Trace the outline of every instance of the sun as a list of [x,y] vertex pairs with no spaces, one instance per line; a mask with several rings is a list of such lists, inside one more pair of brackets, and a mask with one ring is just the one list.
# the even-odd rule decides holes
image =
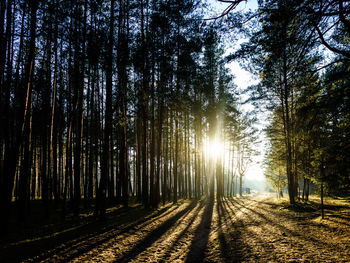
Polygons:
[[224,151],[224,147],[223,143],[218,140],[215,140],[208,144],[207,148],[207,152],[210,157],[214,159],[216,159],[221,156],[223,155]]

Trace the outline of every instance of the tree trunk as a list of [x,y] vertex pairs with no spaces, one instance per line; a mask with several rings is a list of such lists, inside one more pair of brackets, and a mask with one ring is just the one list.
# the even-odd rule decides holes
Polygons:
[[324,189],[323,182],[321,182],[321,209],[322,219],[324,219]]
[[191,165],[190,142],[190,128],[189,113],[187,113],[187,170],[188,188],[188,198],[190,199],[192,198],[192,194],[191,171]]
[[164,166],[163,171],[163,181],[162,194],[163,204],[164,206],[167,199],[168,193],[168,169],[169,165],[168,154],[168,139],[169,127],[168,114],[168,110],[169,109],[165,108],[165,119],[166,123],[164,139],[164,153],[165,153],[164,157],[163,166]]
[[158,100],[158,136],[157,141],[158,139],[157,148],[157,162],[156,173],[156,177],[155,194],[156,192],[155,201],[155,206],[157,209],[160,199],[160,175],[161,163],[161,159],[162,151],[161,153],[162,145],[162,138],[163,112],[163,97],[162,90],[161,90],[157,93],[160,93]]
[[239,194],[241,198],[242,196],[242,176],[240,173],[239,180]]
[[128,52],[128,3],[121,0],[119,2],[120,11],[119,14],[118,37],[118,55],[117,59],[118,73],[119,93],[120,121],[120,146],[119,167],[120,177],[122,185],[122,201],[124,206],[127,207],[128,205],[129,186],[128,179],[128,158],[127,135],[127,125],[128,125],[126,100],[127,94],[127,74]]
[[147,45],[145,39],[144,16],[144,5],[143,0],[141,0],[140,6],[141,8],[141,34],[142,56],[142,62],[141,60],[142,66],[142,92],[140,92],[141,96],[142,106],[142,125],[143,131],[142,154],[142,200],[145,207],[149,207],[149,193],[148,168],[147,163],[148,157],[147,153],[148,135],[148,112],[147,114],[148,108],[148,86],[149,80],[147,62]]
[[174,177],[174,188],[173,193],[174,191],[173,202],[176,203],[177,203],[177,196],[178,190],[177,192],[178,186],[177,187],[178,181],[178,147],[179,149],[178,144],[179,136],[178,132],[179,132],[178,122],[178,118],[176,110],[175,111],[175,144],[174,169],[174,173],[173,171]]
[[141,123],[140,112],[138,112],[138,117],[137,115],[135,122],[136,120],[136,172],[137,188],[136,193],[137,197],[137,201],[141,202],[142,201],[142,197],[141,178],[141,158],[142,160],[141,151],[142,149],[141,144],[141,129],[142,125]]
[[[50,128],[50,135],[49,139],[50,155],[51,164],[49,168],[50,170],[50,174],[52,175],[54,184],[54,190],[55,204],[57,205],[59,198],[57,174],[57,156],[56,139],[53,138],[56,137],[55,116],[56,102],[57,87],[58,55],[58,48],[57,44],[58,34],[58,25],[57,16],[56,17],[55,21],[54,34],[55,38],[54,43],[54,60],[55,58],[54,67],[54,73],[53,86],[51,111]],[[57,15],[56,12],[55,11],[55,15]]]
[[150,122],[151,129],[150,134],[151,132],[150,147],[150,158],[149,156],[150,162],[150,175],[149,173],[150,179],[150,201],[151,207],[155,208],[155,156],[155,143],[156,145],[155,138],[155,125],[154,116],[155,100],[154,95],[155,97],[154,82],[154,73],[155,75],[154,68],[154,52],[152,49],[152,76],[151,93]]
[[284,125],[286,149],[287,149],[286,156],[286,168],[288,183],[288,188],[290,203],[293,204],[295,203],[294,181],[294,177],[292,171],[292,153],[291,142],[290,119],[290,114],[288,97],[289,93],[289,87],[287,77],[287,62],[286,51],[284,51],[283,58],[283,100],[282,109],[284,108],[283,112],[284,114]]
[[[75,44],[75,55],[74,68],[75,70],[74,87],[76,90],[75,113],[75,137],[74,160],[74,214],[77,215],[79,214],[80,203],[81,197],[81,176],[82,154],[83,114],[83,108],[84,86],[85,53],[86,26],[87,10],[87,0],[85,0],[84,5],[83,31],[82,34],[82,46],[80,49],[80,44],[76,39]],[[77,33],[80,33],[80,25],[78,25],[78,18],[80,15],[80,7],[77,3],[76,9],[77,17],[76,26]]]
[[[30,145],[31,123],[32,97],[33,81],[33,77],[35,58],[36,27],[37,19],[37,12],[38,4],[37,0],[33,0],[30,4],[31,4],[30,36],[29,52],[28,57],[28,61],[26,69],[25,82],[26,88],[25,105],[23,114],[23,118],[18,144],[21,144],[23,141],[23,146],[18,146],[18,148],[23,148],[23,159],[21,163],[21,170],[19,186],[19,202],[20,216],[23,216],[23,221],[25,218],[26,209],[27,205],[28,187],[30,176],[31,165],[30,154]],[[16,165],[17,161],[14,164]]]

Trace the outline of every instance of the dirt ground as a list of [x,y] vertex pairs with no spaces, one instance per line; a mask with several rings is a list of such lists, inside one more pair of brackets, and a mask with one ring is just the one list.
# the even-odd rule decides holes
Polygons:
[[255,197],[233,198],[224,198],[220,201],[182,201],[176,205],[168,204],[155,211],[146,210],[138,206],[127,208],[119,208],[109,210],[107,221],[101,222],[80,220],[76,225],[51,234],[29,239],[12,242],[0,243],[0,262],[22,261],[27,262],[99,262],[350,262],[350,208],[349,201],[335,201],[326,203],[326,220],[321,220],[319,210],[312,205],[305,207],[290,207],[284,203],[276,202],[271,195],[261,195]]

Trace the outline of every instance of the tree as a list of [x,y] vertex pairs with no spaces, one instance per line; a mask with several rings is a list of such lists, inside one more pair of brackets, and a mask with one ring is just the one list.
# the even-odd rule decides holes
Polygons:
[[256,86],[256,98],[262,98],[272,103],[267,107],[279,111],[278,116],[281,118],[285,153],[284,152],[286,173],[288,182],[288,190],[290,202],[293,204],[296,200],[298,193],[298,177],[296,149],[297,143],[295,120],[295,97],[305,69],[309,70],[318,60],[318,56],[312,52],[316,42],[315,37],[311,34],[306,40],[304,36],[313,30],[308,25],[305,19],[291,3],[282,1],[263,1],[260,5],[261,25],[261,29],[253,34],[250,42],[251,46],[244,45],[238,54],[244,55],[251,54],[252,62],[255,64],[250,69],[256,72],[261,77],[261,83]]

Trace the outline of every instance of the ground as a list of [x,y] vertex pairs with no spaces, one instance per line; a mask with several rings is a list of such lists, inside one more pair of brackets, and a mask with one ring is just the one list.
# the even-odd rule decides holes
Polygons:
[[0,262],[15,262],[19,261],[30,262],[155,262],[350,262],[350,209],[349,200],[330,200],[326,203],[325,220],[320,219],[320,212],[316,203],[292,206],[276,200],[271,194],[238,198],[230,198],[226,197],[221,200],[210,201],[206,199],[198,201],[181,201],[176,205],[168,204],[156,210],[147,210],[138,205],[127,208],[115,207],[108,210],[107,219],[103,222],[94,220],[90,214],[82,214],[79,218],[53,226],[49,224],[38,227],[37,231],[29,230],[11,236],[0,242]]

